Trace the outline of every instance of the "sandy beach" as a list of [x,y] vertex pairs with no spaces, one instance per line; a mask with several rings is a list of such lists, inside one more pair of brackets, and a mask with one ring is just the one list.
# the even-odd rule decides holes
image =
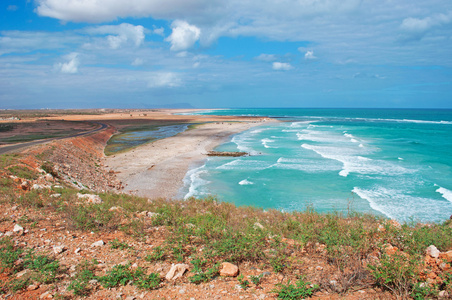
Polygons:
[[232,135],[243,131],[255,126],[263,125],[263,119],[255,119],[251,121],[231,122],[216,122],[203,124],[172,137],[159,140],[136,148],[127,152],[107,157],[105,163],[107,168],[117,172],[117,176],[124,186],[124,192],[150,198],[181,198],[180,190],[183,186],[183,180],[188,170],[193,167],[201,164],[207,158],[206,153],[225,141]]

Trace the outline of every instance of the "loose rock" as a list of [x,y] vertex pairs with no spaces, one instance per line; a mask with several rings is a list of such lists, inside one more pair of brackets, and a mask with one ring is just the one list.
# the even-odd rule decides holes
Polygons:
[[23,231],[24,229],[23,227],[17,224],[16,223],[13,229],[13,232],[17,232],[15,233]]
[[435,247],[437,246],[431,245],[426,249],[426,254],[434,258],[438,258],[440,254],[440,251]]
[[182,277],[185,272],[185,271],[189,269],[189,266],[186,264],[177,264],[175,265],[173,264],[169,272],[165,275],[166,280],[175,280],[178,278]]
[[99,247],[105,245],[105,242],[102,240],[100,240],[91,244],[91,247]]
[[77,197],[80,199],[86,199],[86,201],[87,203],[100,204],[103,202],[100,196],[93,194],[83,194],[77,193]]
[[221,266],[220,273],[221,276],[234,277],[235,277],[239,274],[239,270],[238,266],[235,265],[227,262],[223,262]]
[[63,252],[64,252],[65,248],[66,247],[62,245],[60,246],[53,246],[53,250],[55,254],[59,254]]

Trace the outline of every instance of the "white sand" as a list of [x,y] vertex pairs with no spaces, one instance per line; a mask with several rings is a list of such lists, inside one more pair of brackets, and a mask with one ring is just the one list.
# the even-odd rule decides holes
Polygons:
[[188,170],[193,166],[202,163],[206,158],[206,153],[226,140],[230,136],[248,129],[263,124],[254,122],[226,122],[210,123],[196,126],[197,128],[188,130],[173,137],[162,139],[136,148],[128,152],[107,157],[105,164],[111,169],[118,173],[118,179],[123,182],[125,192],[145,197],[152,198],[164,197],[165,198],[173,198],[180,197],[179,192],[183,185],[183,180]]

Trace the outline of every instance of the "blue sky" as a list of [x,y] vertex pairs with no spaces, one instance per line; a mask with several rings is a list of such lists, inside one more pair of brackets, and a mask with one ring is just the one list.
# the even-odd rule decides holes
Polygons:
[[185,102],[197,108],[247,107],[365,107],[452,108],[452,2],[448,0],[383,0],[379,1],[359,0],[126,0],[2,0],[0,4],[0,108],[147,108]]

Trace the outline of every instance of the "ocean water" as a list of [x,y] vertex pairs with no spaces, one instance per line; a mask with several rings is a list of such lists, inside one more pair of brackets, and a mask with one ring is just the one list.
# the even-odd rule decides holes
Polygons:
[[184,193],[185,197],[215,195],[221,200],[243,205],[271,208],[287,211],[304,210],[309,206],[320,212],[345,212],[352,211],[376,214],[401,221],[442,222],[452,215],[452,110],[368,109],[228,109],[197,112],[203,114],[266,116],[277,118],[283,122],[262,125],[231,137],[230,141],[218,147],[218,151],[248,151],[252,156],[238,158],[224,157],[211,157],[202,165],[192,169],[186,175]]

